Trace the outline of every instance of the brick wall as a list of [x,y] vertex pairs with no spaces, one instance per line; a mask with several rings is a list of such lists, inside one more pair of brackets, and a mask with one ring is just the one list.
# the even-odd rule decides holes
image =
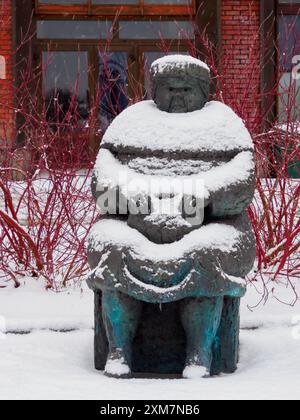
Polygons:
[[260,123],[259,101],[260,79],[261,72],[260,65],[260,39],[259,35],[260,21],[260,0],[221,0],[221,48],[222,54],[221,62],[223,78],[223,89],[225,100],[234,107],[237,112],[255,129]]
[[13,136],[13,90],[12,86],[13,72],[12,54],[13,48],[13,33],[12,4],[12,0],[0,0],[0,56],[4,57],[5,63],[5,79],[0,79],[0,147],[2,148],[12,144]]

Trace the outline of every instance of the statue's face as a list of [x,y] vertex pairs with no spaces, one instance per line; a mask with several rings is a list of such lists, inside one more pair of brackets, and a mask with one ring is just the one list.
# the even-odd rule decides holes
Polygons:
[[159,109],[171,113],[186,113],[202,109],[208,100],[208,95],[202,87],[198,79],[189,77],[184,78],[182,77],[165,77],[160,80],[156,87],[154,100]]

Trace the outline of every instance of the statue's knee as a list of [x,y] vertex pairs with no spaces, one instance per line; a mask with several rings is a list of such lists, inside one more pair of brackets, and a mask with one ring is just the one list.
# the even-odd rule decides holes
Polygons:
[[141,302],[123,293],[113,290],[104,290],[102,296],[102,308],[105,314],[112,313],[120,319],[123,318],[132,318],[134,319],[139,317],[141,310]]
[[193,329],[195,325],[206,324],[212,324],[216,325],[220,322],[223,306],[223,298],[213,298],[200,297],[198,298],[191,298],[184,300],[181,304],[180,309],[181,317],[183,325],[186,329]]

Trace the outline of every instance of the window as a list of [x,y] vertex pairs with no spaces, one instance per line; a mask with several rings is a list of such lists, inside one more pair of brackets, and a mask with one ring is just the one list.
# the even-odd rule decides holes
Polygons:
[[278,6],[277,26],[278,32],[279,69],[279,92],[277,104],[278,120],[283,123],[300,120],[300,32],[300,0],[296,1],[280,0]]
[[[78,15],[68,17],[58,12],[47,15],[36,13],[36,32],[38,55],[42,57],[43,71],[42,91],[46,102],[47,116],[50,121],[64,117],[70,104],[73,106],[72,112],[85,124],[90,113],[97,114],[98,122],[97,132],[101,136],[113,119],[132,102],[150,97],[149,65],[157,58],[168,53],[186,53],[195,40],[195,25],[189,16],[124,16],[114,20],[108,16],[95,16],[85,17]],[[160,4],[190,5],[192,2],[185,0],[161,0]],[[71,2],[64,0],[56,1],[56,6],[71,6]],[[73,6],[87,4],[84,0],[71,1]],[[157,0],[144,0],[144,4],[157,5]],[[128,6],[141,2],[134,0],[125,0]],[[43,0],[43,4],[53,7],[54,2]],[[104,0],[101,4],[112,4],[114,0]],[[99,0],[92,4],[100,4]]]
[[99,113],[101,128],[103,132],[104,132],[113,119],[127,107],[129,102],[127,89],[128,81],[128,53],[123,51],[109,52],[111,53],[103,52],[105,53],[99,51],[99,87],[98,91],[99,101]]
[[50,53],[42,52],[43,80],[43,91],[45,102],[48,121],[61,122],[67,113],[71,111],[73,118],[84,120],[88,119],[89,107],[88,67],[88,57],[87,52],[54,51]]

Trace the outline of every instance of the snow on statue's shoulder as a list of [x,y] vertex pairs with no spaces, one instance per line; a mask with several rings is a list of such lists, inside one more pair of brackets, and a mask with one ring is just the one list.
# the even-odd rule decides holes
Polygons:
[[202,61],[193,57],[186,55],[167,55],[153,62],[151,67],[151,71],[155,73],[164,73],[165,70],[171,68],[179,68],[181,69],[190,65],[193,65],[201,67],[209,72],[211,71],[208,66]]
[[140,151],[170,153],[170,152],[196,154],[200,152],[219,152],[252,150],[253,146],[251,137],[242,120],[235,114],[231,108],[220,102],[214,101],[208,102],[202,110],[186,113],[169,113],[159,110],[154,102],[150,101],[143,101],[129,107],[116,118],[106,132],[102,142],[103,147],[118,151],[124,150],[129,151],[139,150]]

